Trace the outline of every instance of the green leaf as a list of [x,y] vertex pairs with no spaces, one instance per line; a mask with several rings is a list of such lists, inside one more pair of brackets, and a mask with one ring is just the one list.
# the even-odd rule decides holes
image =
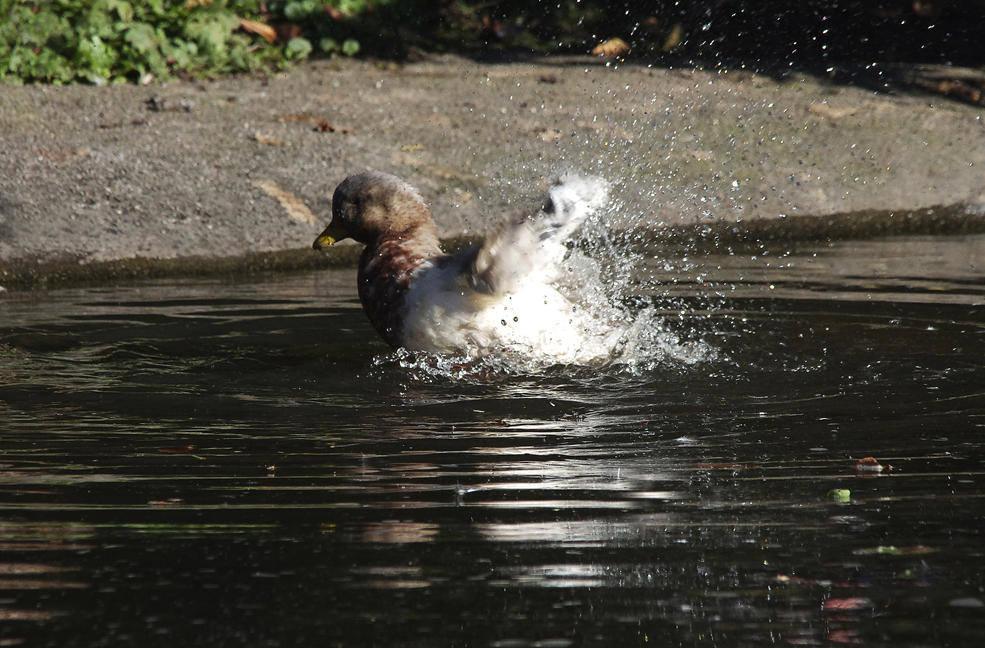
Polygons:
[[186,41],[179,39],[175,39],[170,42],[163,43],[161,48],[164,56],[174,61],[173,65],[176,69],[187,70],[191,69],[193,60],[198,56],[198,48],[194,42]]
[[354,39],[348,39],[344,41],[342,46],[342,50],[344,54],[350,57],[356,55],[360,51],[360,47],[359,42]]
[[158,36],[154,29],[151,25],[144,23],[135,23],[124,33],[124,39],[134,47],[138,51],[143,53],[154,52],[158,52]]
[[121,21],[126,22],[131,22],[134,17],[134,10],[130,3],[123,0],[107,0],[106,2],[108,10],[115,10]]
[[99,36],[92,36],[91,38],[80,41],[78,49],[78,59],[82,66],[82,71],[91,79],[98,77],[105,79],[110,76],[110,70],[117,58],[116,53],[104,43]]
[[146,23],[139,22],[132,25],[124,35],[125,40],[134,50],[132,56],[126,57],[128,70],[135,70],[142,74],[148,70],[160,77],[170,77],[168,67],[160,47],[161,40],[160,35],[152,26]]
[[200,47],[199,51],[208,57],[207,63],[211,68],[223,64],[227,51],[227,42],[230,38],[233,30],[239,27],[239,19],[231,13],[219,13],[205,14],[189,22],[184,30],[186,37],[197,42]]
[[289,41],[285,47],[285,54],[288,59],[295,60],[307,58],[311,54],[313,47],[310,41],[302,37],[295,37]]
[[301,21],[313,14],[321,10],[320,4],[311,0],[298,1],[288,2],[285,6],[283,11],[286,19],[290,21]]
[[87,39],[92,36],[97,36],[101,38],[111,38],[116,31],[114,27],[115,20],[110,16],[108,4],[106,0],[98,0],[92,4],[92,8],[89,12],[81,13],[77,16],[76,29],[80,38]]

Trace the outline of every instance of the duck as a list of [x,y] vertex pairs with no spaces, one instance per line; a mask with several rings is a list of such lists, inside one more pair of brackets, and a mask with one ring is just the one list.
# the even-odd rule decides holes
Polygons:
[[441,249],[437,226],[427,203],[415,188],[398,177],[376,170],[346,177],[333,192],[331,222],[312,244],[319,251],[348,238],[364,245],[357,272],[358,295],[366,315],[383,340],[393,347],[415,352],[478,358],[489,353],[504,353],[551,363],[591,363],[616,354],[621,331],[595,321],[589,310],[560,291],[569,240],[589,216],[605,205],[609,185],[601,178],[572,174],[563,175],[550,187],[543,207],[535,213],[505,219],[487,233],[482,243],[449,255]]

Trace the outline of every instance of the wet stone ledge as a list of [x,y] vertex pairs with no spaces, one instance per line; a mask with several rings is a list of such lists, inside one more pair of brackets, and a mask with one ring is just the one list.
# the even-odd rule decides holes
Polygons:
[[361,249],[356,246],[342,246],[323,254],[307,249],[286,250],[226,257],[192,257],[169,259],[134,258],[121,260],[86,262],[80,259],[62,258],[55,260],[22,260],[0,263],[0,285],[9,290],[39,290],[107,284],[117,284],[150,279],[204,277],[223,277],[240,278],[280,272],[293,272],[343,266],[355,266]]
[[685,245],[711,242],[715,244],[740,243],[758,241],[829,241],[855,239],[869,239],[888,236],[953,236],[985,233],[985,205],[958,204],[937,206],[912,210],[865,210],[851,213],[820,216],[797,216],[772,219],[763,218],[737,222],[708,221],[704,223],[680,224],[656,230],[628,232],[624,235],[661,240]]
[[[656,242],[700,249],[760,241],[826,241],[910,235],[949,236],[985,233],[985,205],[960,204],[910,210],[873,210],[823,216],[797,216],[774,219],[761,218],[738,222],[700,221],[657,228],[631,228],[613,232],[616,241],[629,245]],[[243,279],[274,274],[356,266],[362,249],[360,245],[345,243],[319,252],[306,248],[217,257],[198,256],[168,259],[137,258],[88,262],[79,258],[34,259],[0,262],[0,285],[6,290],[42,290],[81,286],[119,284],[150,279],[212,277]],[[480,242],[475,237],[450,237],[442,240],[443,250],[454,252]]]

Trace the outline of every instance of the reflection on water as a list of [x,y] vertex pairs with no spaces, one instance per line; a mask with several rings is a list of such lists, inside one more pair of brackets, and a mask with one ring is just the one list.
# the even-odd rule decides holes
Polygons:
[[[454,368],[391,354],[376,338],[357,305],[352,270],[282,277],[254,283],[195,281],[0,296],[0,645],[238,645],[731,646],[782,645],[977,646],[985,629],[982,432],[985,421],[985,333],[982,237],[738,247],[717,254],[645,245],[625,302],[632,308],[655,307],[659,325],[679,343],[706,349],[698,361],[670,357],[631,366],[455,373]],[[855,470],[855,461],[871,455],[887,468],[881,474]]]

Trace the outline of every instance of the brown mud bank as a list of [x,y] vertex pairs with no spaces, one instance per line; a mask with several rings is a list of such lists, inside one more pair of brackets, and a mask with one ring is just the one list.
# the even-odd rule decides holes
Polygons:
[[328,219],[332,190],[347,175],[371,168],[397,174],[417,186],[431,203],[443,237],[472,240],[505,215],[531,208],[552,176],[569,169],[598,174],[612,182],[612,204],[604,216],[613,229],[690,237],[824,238],[904,233],[985,232],[985,109],[930,95],[881,93],[794,73],[781,80],[740,71],[670,70],[584,58],[549,58],[529,62],[484,64],[451,56],[403,66],[351,61],[315,62],[272,78],[237,77],[149,86],[0,87],[0,285],[10,289],[180,274],[244,273],[352,262],[355,252],[342,246],[326,259],[307,248]]

